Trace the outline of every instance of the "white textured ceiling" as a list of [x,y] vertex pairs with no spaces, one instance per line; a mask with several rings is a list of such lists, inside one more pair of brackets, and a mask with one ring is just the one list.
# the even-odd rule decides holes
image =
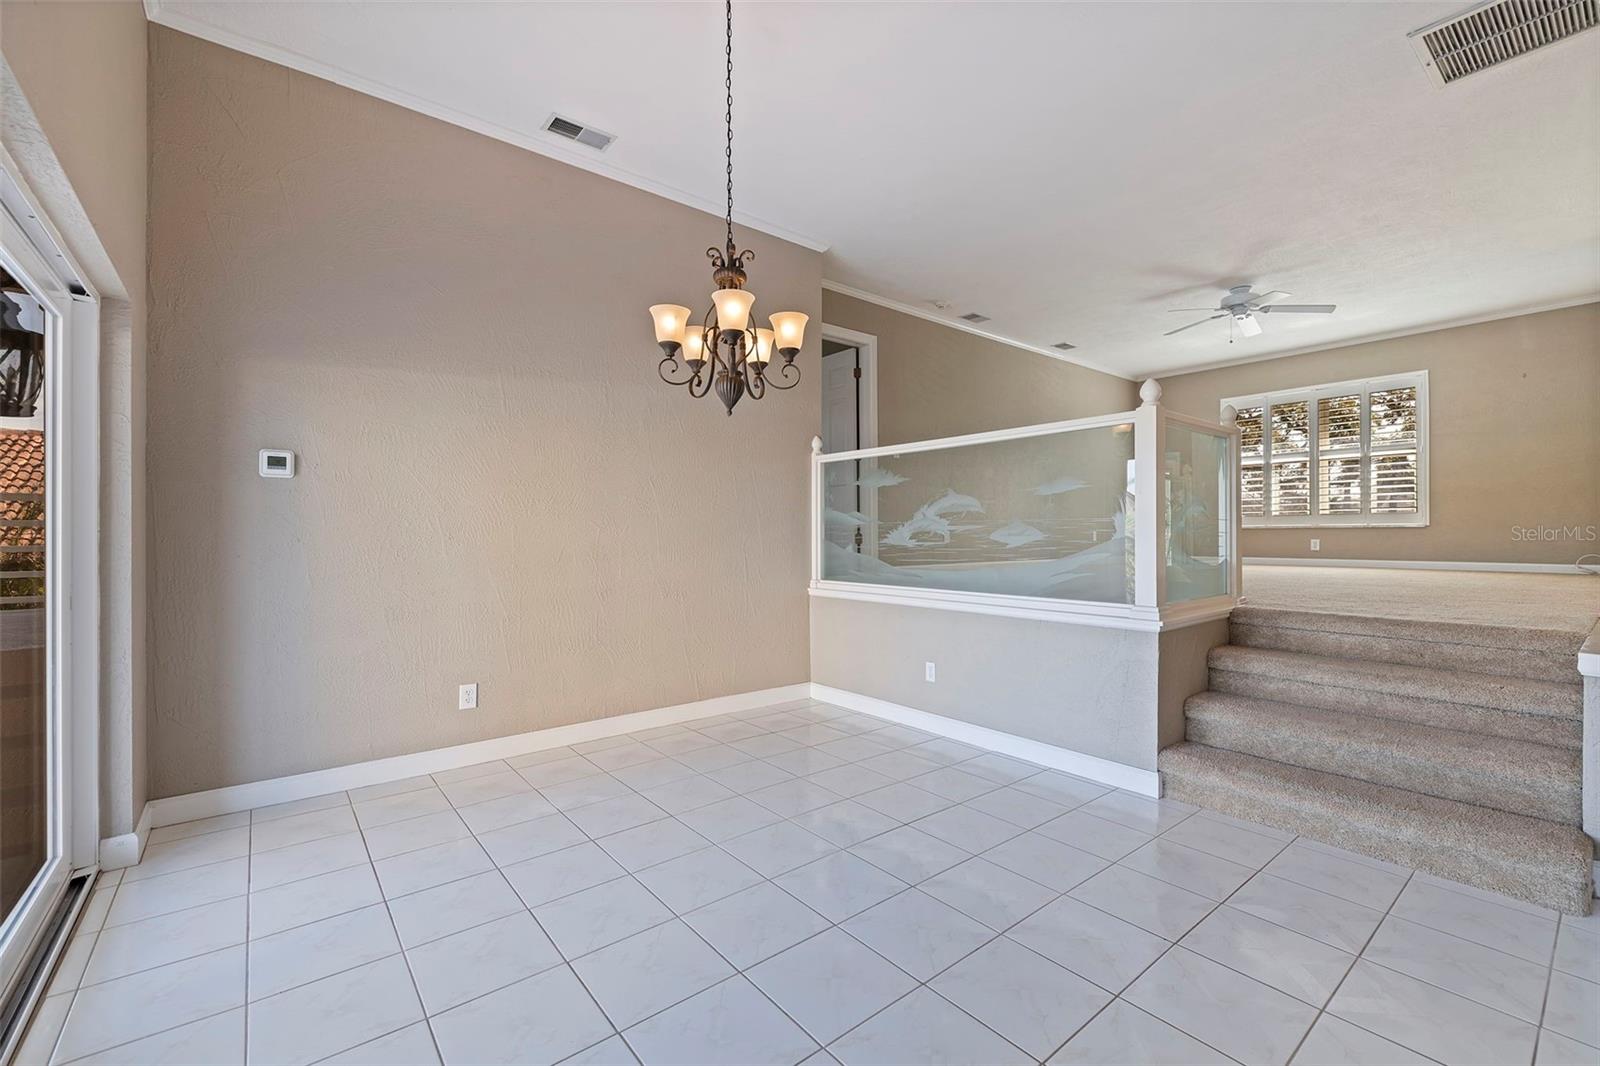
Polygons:
[[[946,317],[977,310],[993,319],[981,329],[1034,348],[1070,340],[1078,360],[1132,377],[1261,357],[1600,298],[1600,30],[1438,90],[1422,71],[1405,33],[1461,7],[1432,1],[1398,3],[736,3],[736,177],[740,218],[758,228],[826,248],[827,281]],[[154,20],[309,71],[720,213],[722,190],[722,6],[712,3],[146,2]],[[1228,284],[1290,290],[1298,301],[1339,304],[1336,315],[1269,317],[1262,336],[1229,344],[1225,320],[1166,339],[1161,333],[1191,319],[1166,308],[1214,305]],[[619,140],[601,155],[540,131],[552,111],[607,130]]]

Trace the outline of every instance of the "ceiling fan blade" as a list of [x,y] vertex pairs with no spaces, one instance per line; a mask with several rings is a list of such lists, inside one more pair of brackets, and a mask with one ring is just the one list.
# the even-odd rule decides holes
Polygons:
[[1337,305],[1317,305],[1313,304],[1291,305],[1280,304],[1260,307],[1256,309],[1263,313],[1311,313],[1326,314],[1334,312]]
[[1164,336],[1170,336],[1183,331],[1205,323],[1211,321],[1226,317],[1226,314],[1217,314],[1165,333]]
[[1184,308],[1168,309],[1168,313],[1191,312],[1215,312],[1220,309],[1212,306],[1205,308]]
[[1253,307],[1259,308],[1276,301],[1289,297],[1291,293],[1278,290],[1274,290],[1266,293],[1252,297],[1248,302]]

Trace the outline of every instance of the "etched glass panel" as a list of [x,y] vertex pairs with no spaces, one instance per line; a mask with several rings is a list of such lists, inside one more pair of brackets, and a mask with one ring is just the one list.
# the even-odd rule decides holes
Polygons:
[[[832,488],[848,480],[857,506],[847,511],[827,501],[823,519],[822,578],[831,581],[1117,603],[1133,603],[1133,425],[1124,423],[1029,437],[911,452],[876,459],[823,461],[824,483]],[[841,479],[829,468],[847,463],[851,476]]]
[[1228,437],[1169,420],[1166,430],[1166,445],[1163,466],[1164,511],[1166,518],[1164,545],[1167,603],[1225,595],[1228,591],[1228,521],[1232,505],[1227,498],[1228,476]]

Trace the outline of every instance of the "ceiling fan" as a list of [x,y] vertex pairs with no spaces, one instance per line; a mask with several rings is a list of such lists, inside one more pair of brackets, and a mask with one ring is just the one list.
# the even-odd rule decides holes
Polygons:
[[1335,311],[1336,304],[1283,304],[1275,302],[1288,297],[1290,293],[1275,290],[1262,294],[1252,294],[1250,285],[1239,285],[1229,289],[1216,308],[1192,308],[1172,309],[1172,313],[1180,312],[1213,311],[1208,317],[1164,333],[1167,337],[1207,322],[1230,317],[1230,344],[1232,340],[1231,326],[1237,325],[1240,333],[1247,337],[1257,336],[1263,331],[1257,316],[1272,313],[1296,313],[1329,314]]

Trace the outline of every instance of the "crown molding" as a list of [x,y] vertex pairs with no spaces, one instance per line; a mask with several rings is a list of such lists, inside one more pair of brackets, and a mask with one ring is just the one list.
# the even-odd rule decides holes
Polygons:
[[1165,380],[1190,374],[1340,349],[1535,314],[1600,302],[1600,294],[1588,294],[1580,297],[1496,312],[1447,320],[1436,323],[1377,333],[1328,344],[1307,346],[1270,353],[1219,361],[1188,367],[1179,366],[1161,370],[1151,370],[1136,376],[1135,380],[1154,378]]
[[942,314],[846,285],[823,279],[822,289],[866,302],[1019,349],[1128,381],[1141,380],[1106,366],[1051,349],[1026,343],[1003,335],[982,329]]
[[[143,0],[148,21],[298,71],[427,116],[515,146],[721,218],[725,210],[722,203],[652,179],[610,163],[595,153],[573,148],[567,140],[541,131],[530,133],[493,123],[427,98],[369,79],[294,51],[227,31],[167,8],[160,0]],[[830,245],[824,240],[736,211],[733,219],[739,225],[818,252],[826,252]]]

